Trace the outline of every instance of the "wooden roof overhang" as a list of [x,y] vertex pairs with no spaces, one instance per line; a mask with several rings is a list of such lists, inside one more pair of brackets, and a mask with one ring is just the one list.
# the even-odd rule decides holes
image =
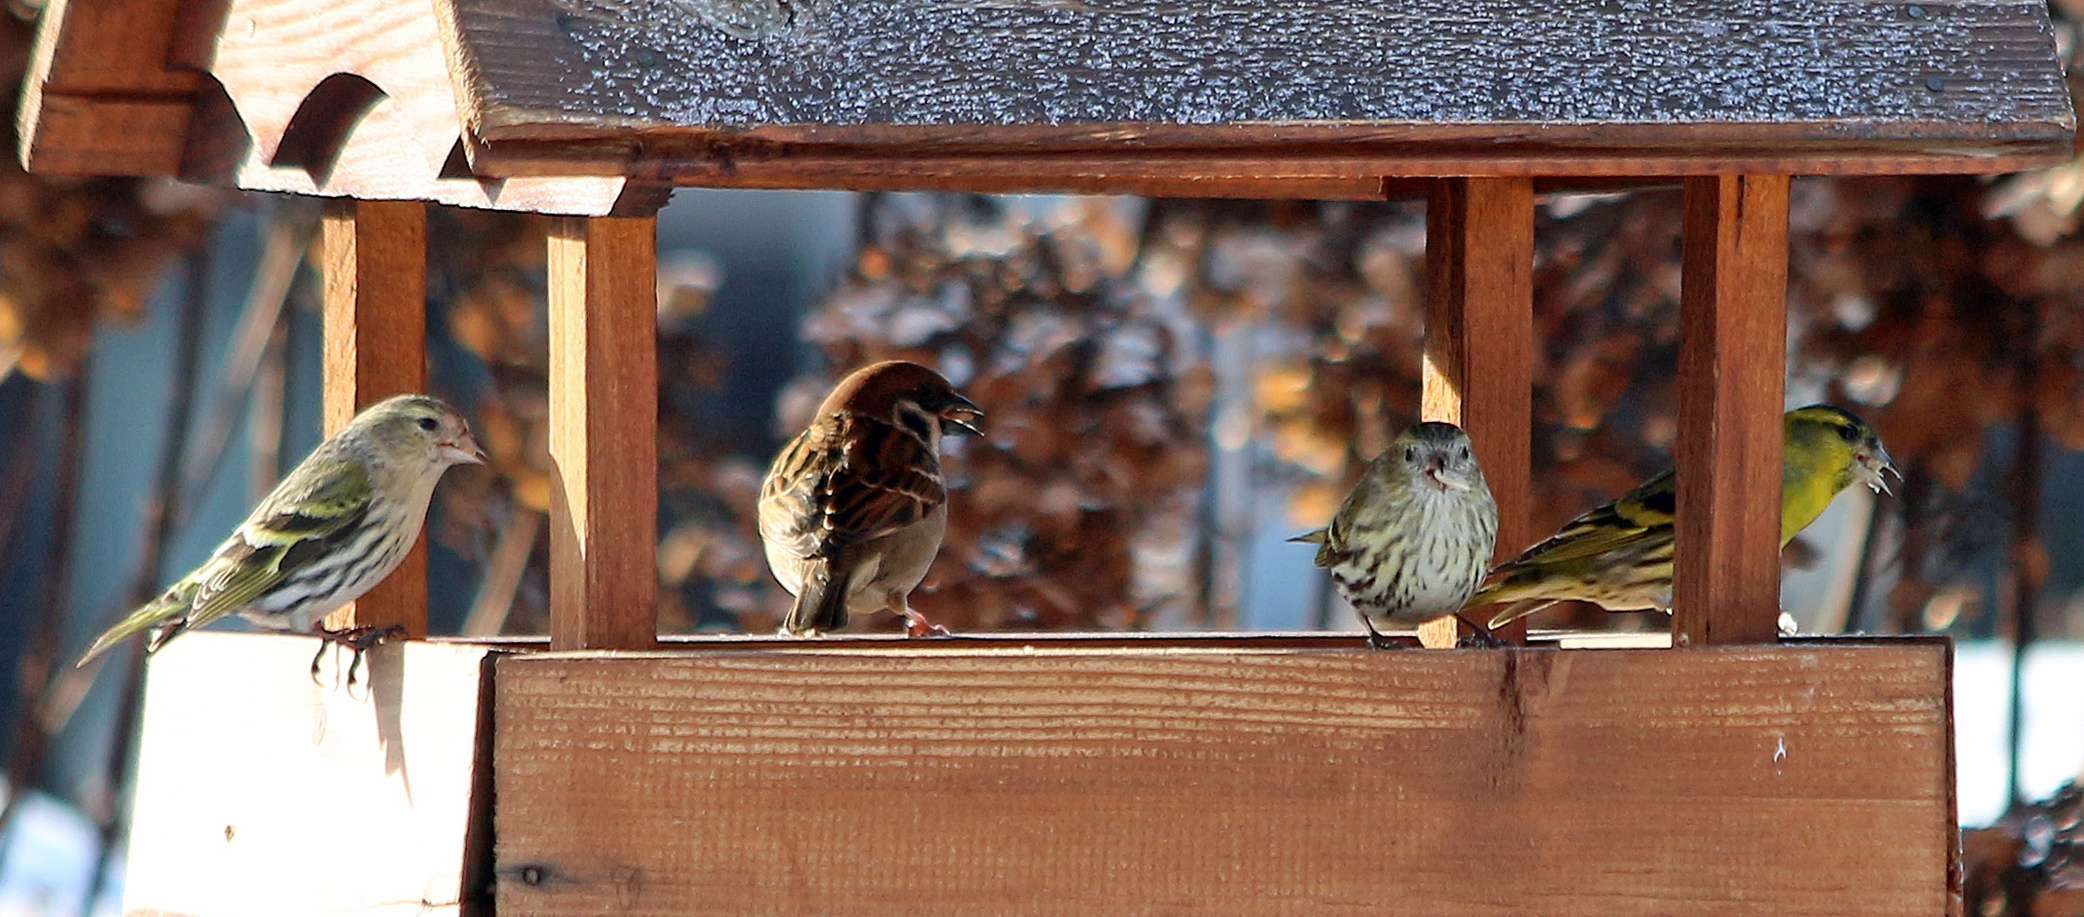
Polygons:
[[182,174],[259,189],[595,214],[611,212],[630,183],[803,188],[944,188],[1303,197],[1374,197],[1387,177],[1518,176],[1571,179],[1712,174],[1843,174],[2014,171],[2066,156],[2075,121],[2041,3],[1845,0],[1569,3],[1433,0],[1291,4],[1119,2],[937,3],[751,0],[434,0],[430,3],[278,0],[55,0],[23,110],[22,157],[41,173]]

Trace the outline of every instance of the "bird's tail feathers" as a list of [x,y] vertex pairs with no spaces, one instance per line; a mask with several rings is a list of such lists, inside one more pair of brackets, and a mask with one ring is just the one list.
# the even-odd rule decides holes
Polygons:
[[1289,538],[1287,541],[1293,543],[1309,543],[1319,545],[1313,561],[1316,567],[1330,567],[1338,558],[1329,538],[1329,526]]
[[830,576],[830,562],[817,565],[805,579],[800,593],[783,621],[781,629],[784,634],[825,633],[843,628],[847,620],[847,586],[845,582],[833,583]]
[[1511,622],[1530,615],[1556,604],[1558,599],[1524,599],[1510,604],[1491,618],[1486,626],[1490,629],[1495,630]]
[[81,666],[131,636],[154,627],[165,627],[162,631],[153,635],[147,647],[147,652],[155,652],[174,636],[185,630],[185,616],[190,607],[194,590],[184,584],[178,584],[154,600],[145,604],[102,633],[77,662],[76,667]]

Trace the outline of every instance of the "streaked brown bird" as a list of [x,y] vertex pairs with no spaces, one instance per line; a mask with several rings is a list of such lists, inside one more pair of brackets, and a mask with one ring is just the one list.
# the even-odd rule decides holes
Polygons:
[[[1374,648],[1390,646],[1380,631],[1391,626],[1409,626],[1461,611],[1463,601],[1480,586],[1495,543],[1499,513],[1467,434],[1453,423],[1423,422],[1400,435],[1372,461],[1327,526],[1289,540],[1319,544],[1314,563],[1328,570],[1339,592],[1362,618]],[[1486,629],[1471,621],[1481,642],[1495,642]]]
[[843,379],[821,404],[810,425],[782,448],[765,478],[757,508],[758,524],[770,568],[781,585],[797,598],[779,628],[786,635],[813,635],[843,628],[849,615],[886,608],[904,617],[909,635],[945,633],[908,606],[908,595],[924,577],[942,544],[947,518],[946,491],[937,454],[943,433],[977,434],[982,411],[935,371],[909,361],[885,361],[859,368]]

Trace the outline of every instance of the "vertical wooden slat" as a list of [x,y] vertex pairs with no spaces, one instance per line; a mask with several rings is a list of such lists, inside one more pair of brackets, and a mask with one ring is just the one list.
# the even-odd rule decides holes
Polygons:
[[1784,175],[1692,177],[1686,181],[1680,352],[1673,643],[1683,646],[1774,641],[1777,633],[1785,352],[1789,177]]
[[553,221],[548,250],[550,346],[549,372],[550,450],[556,468],[551,519],[551,629],[554,648],[645,648],[656,641],[656,368],[655,351],[656,277],[655,218],[573,218]]
[[[395,394],[425,390],[425,206],[417,201],[328,200],[322,230],[324,289],[323,324],[323,427],[328,436],[345,426],[361,407]],[[402,626],[411,637],[425,636],[427,603],[425,538],[421,538],[394,572],[335,619],[338,625]]]
[[[1528,512],[1532,372],[1535,357],[1531,308],[1534,247],[1532,184],[1526,177],[1437,180],[1429,196],[1427,219],[1428,314],[1423,375],[1423,419],[1456,422],[1469,432],[1501,514],[1495,559],[1511,558],[1531,542]],[[1427,646],[1453,646],[1464,628],[1449,617],[1420,626],[1420,638]],[[1524,643],[1526,623],[1519,621],[1499,631],[1502,638]]]

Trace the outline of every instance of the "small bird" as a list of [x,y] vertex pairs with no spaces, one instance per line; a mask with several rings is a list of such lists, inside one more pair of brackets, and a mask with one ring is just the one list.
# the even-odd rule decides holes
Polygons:
[[424,395],[399,395],[370,406],[298,464],[201,566],[100,635],[76,665],[82,665],[131,635],[151,628],[146,653],[154,653],[179,634],[234,613],[269,630],[311,633],[354,650],[356,658],[396,628],[356,627],[335,631],[322,626],[324,617],[367,592],[397,567],[419,535],[436,482],[453,464],[482,464],[486,459],[461,415],[441,401]]
[[[1319,544],[1314,564],[1329,570],[1338,591],[1363,619],[1372,648],[1391,646],[1379,631],[1393,625],[1412,625],[1461,611],[1463,601],[1480,585],[1498,533],[1498,510],[1466,432],[1452,423],[1423,422],[1402,434],[1371,462],[1328,526],[1289,540]],[[1487,628],[1476,627],[1481,639],[1491,642]]]
[[810,425],[782,448],[765,478],[756,512],[768,564],[780,584],[797,598],[779,628],[784,635],[815,635],[844,627],[849,611],[864,613],[885,607],[905,617],[909,635],[945,633],[908,606],[908,594],[923,578],[942,544],[947,518],[946,492],[937,455],[943,433],[978,435],[982,411],[936,372],[912,362],[886,361],[864,366],[845,377],[822,403]]
[[[1670,612],[1676,496],[1674,471],[1668,469],[1614,500],[1576,517],[1553,536],[1490,571],[1495,580],[1467,600],[1466,608],[1501,602],[1513,603],[1492,617],[1488,626],[1495,628],[1564,600],[1585,600],[1611,611],[1654,609]],[[1784,546],[1820,515],[1836,495],[1856,480],[1879,492],[1888,491],[1882,472],[1896,472],[1874,429],[1852,413],[1835,406],[1820,404],[1797,408],[1784,415],[1784,457],[1780,544]]]

